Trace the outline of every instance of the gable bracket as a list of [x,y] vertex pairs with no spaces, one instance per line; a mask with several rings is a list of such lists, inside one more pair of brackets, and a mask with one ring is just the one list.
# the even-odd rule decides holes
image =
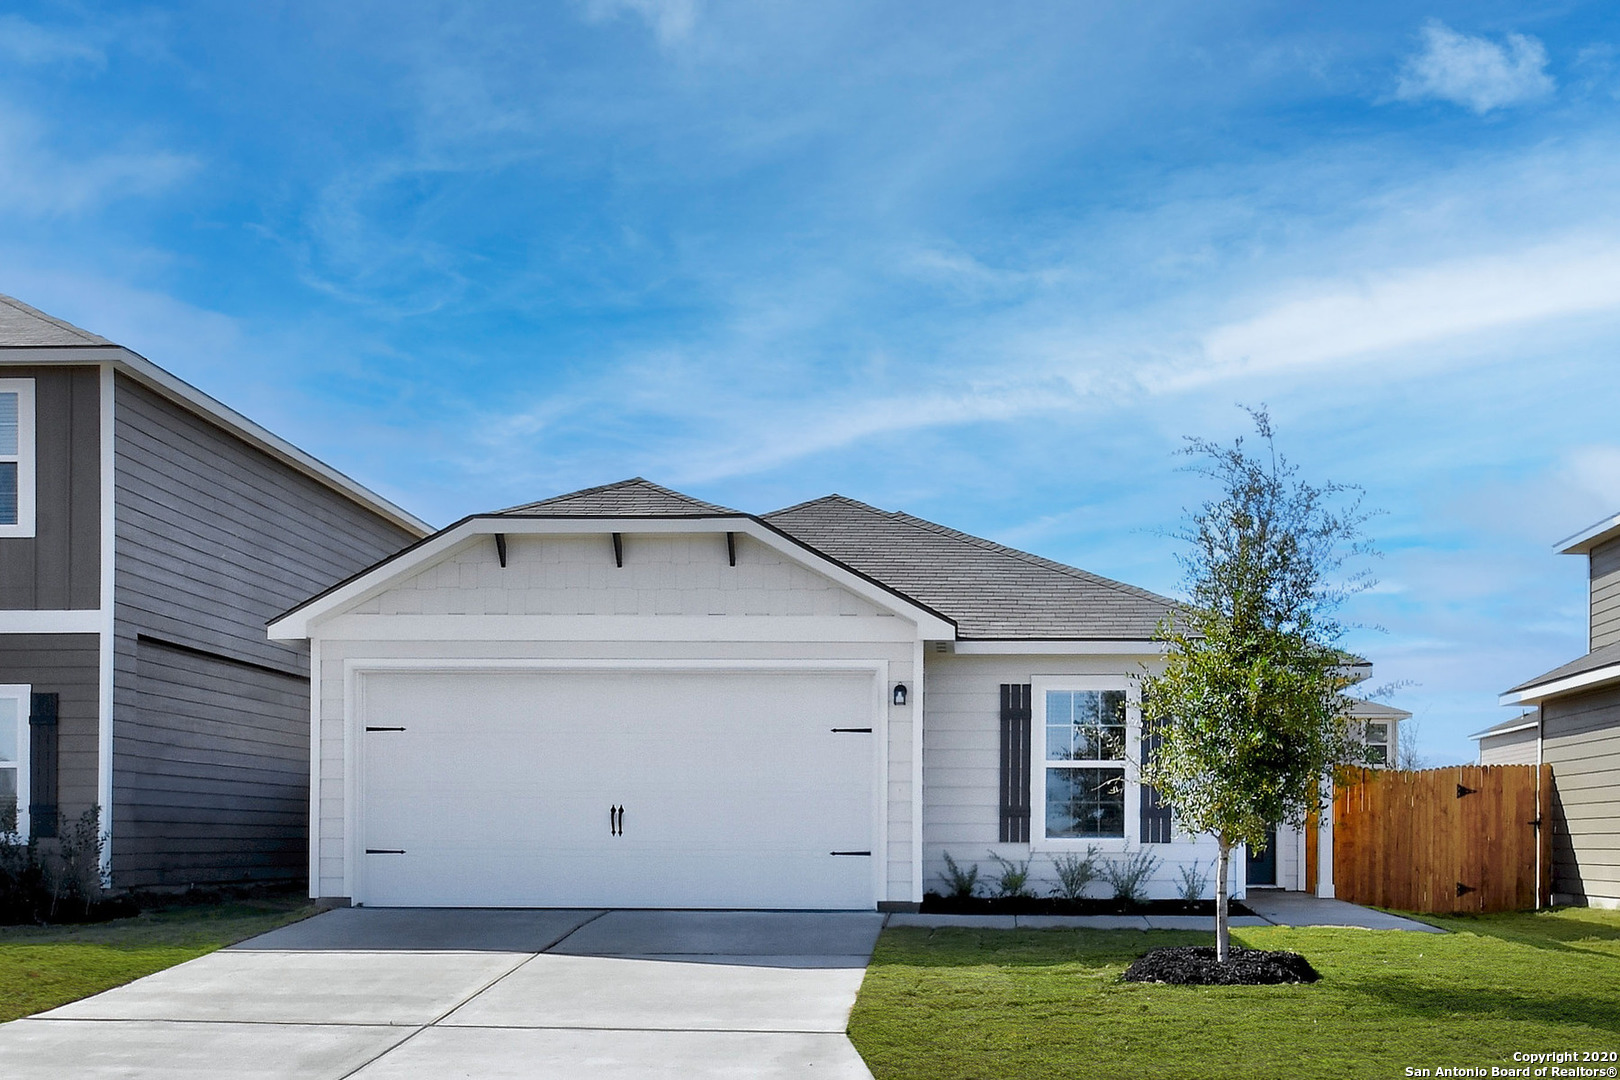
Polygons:
[[623,555],[622,534],[618,532],[611,533],[616,567],[623,568]]
[[731,531],[727,531],[726,536],[729,565],[735,568],[736,564],[736,550],[735,533]]
[[506,535],[503,533],[495,533],[494,538],[497,555],[500,567],[505,568],[507,565],[507,548]]

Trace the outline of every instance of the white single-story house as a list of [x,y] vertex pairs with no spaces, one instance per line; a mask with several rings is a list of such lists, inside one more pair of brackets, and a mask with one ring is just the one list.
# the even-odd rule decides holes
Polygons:
[[[1149,894],[1177,897],[1184,866],[1212,867],[1214,842],[1186,834],[1134,777],[1143,752],[1133,677],[1161,660],[1152,634],[1173,600],[904,514],[833,495],[759,517],[714,505],[636,479],[461,520],[273,620],[269,636],[311,647],[311,896],[379,906],[597,906],[721,908],[906,909],[940,886],[945,855],[992,870],[991,853],[1031,863],[1037,889],[1051,885],[1053,858],[1068,852],[1149,852],[1160,860]],[[1273,883],[1331,891],[1331,857],[1316,884],[1304,881],[1304,838],[1286,828],[1277,845]]]

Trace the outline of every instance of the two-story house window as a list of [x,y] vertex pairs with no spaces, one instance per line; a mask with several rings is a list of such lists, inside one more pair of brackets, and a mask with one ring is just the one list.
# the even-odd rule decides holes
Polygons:
[[30,379],[0,379],[0,536],[27,537],[35,533],[35,418],[34,381]]

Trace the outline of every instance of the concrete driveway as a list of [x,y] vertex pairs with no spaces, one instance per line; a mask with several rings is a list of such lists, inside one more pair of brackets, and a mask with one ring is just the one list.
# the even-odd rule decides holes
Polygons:
[[843,1031],[883,918],[865,913],[341,909],[327,913],[67,1006],[0,1026],[0,1078],[29,1078],[353,1078],[360,1080],[452,1078],[790,1077],[871,1078]]

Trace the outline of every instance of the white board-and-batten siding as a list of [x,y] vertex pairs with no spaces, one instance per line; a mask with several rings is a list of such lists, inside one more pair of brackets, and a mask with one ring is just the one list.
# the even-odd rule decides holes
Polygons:
[[[629,534],[623,536],[624,567],[616,566],[609,535],[508,535],[506,567],[500,565],[492,537],[479,537],[437,562],[314,625],[319,657],[317,832],[313,896],[346,897],[346,740],[348,671],[364,661],[597,663],[796,664],[859,662],[876,666],[887,684],[913,681],[916,626],[744,535],[735,537],[737,566],[730,566],[725,534]],[[916,706],[888,707],[885,878],[889,897],[912,900],[912,719]],[[791,763],[759,762],[760,769],[791,767]]]
[[[946,891],[942,880],[947,852],[960,866],[979,865],[982,894],[987,878],[999,869],[991,854],[1019,862],[1029,858],[1033,890],[1045,895],[1055,883],[1051,851],[1032,851],[1031,845],[999,843],[1000,799],[1000,685],[1029,683],[1042,676],[1116,676],[1123,686],[1129,677],[1142,674],[1156,657],[1132,655],[967,655],[930,651],[925,653],[926,704],[923,737],[923,871],[925,891]],[[1172,898],[1179,894],[1181,864],[1195,861],[1207,871],[1215,858],[1213,841],[1185,837],[1177,830],[1175,843],[1143,845],[1161,861],[1148,886],[1151,897]],[[1102,851],[1117,853],[1124,847],[1119,840],[1097,840]],[[1087,895],[1106,896],[1107,888],[1098,883]],[[1038,745],[1043,733],[1033,730],[1032,738]]]

